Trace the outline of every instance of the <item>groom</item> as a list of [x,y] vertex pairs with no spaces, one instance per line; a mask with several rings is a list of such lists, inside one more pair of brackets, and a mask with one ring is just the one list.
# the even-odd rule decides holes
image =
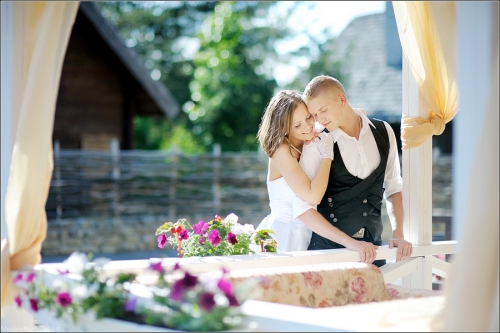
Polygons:
[[[309,110],[316,118],[334,137],[334,154],[327,189],[323,198],[317,208],[299,199],[294,201],[294,216],[310,227],[313,232],[308,250],[346,248],[360,252],[362,261],[374,264],[379,267],[385,264],[386,260],[375,260],[376,250],[382,243],[381,235],[383,230],[381,215],[381,207],[384,196],[393,231],[388,248],[398,247],[396,262],[409,258],[412,252],[412,244],[404,240],[403,227],[402,183],[396,140],[393,130],[385,121],[367,118],[362,110],[352,108],[348,103],[343,85],[335,78],[323,74],[312,79],[304,90],[303,97]],[[321,159],[312,151],[307,155],[303,154],[300,162],[302,167],[309,177],[314,175]],[[326,221],[335,227],[335,232],[328,231],[323,225]]]

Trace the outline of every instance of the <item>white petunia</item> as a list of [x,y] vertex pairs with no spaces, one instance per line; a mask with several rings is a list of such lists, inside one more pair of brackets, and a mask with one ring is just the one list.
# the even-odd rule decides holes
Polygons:
[[246,232],[244,226],[238,223],[237,223],[231,228],[231,232],[236,235],[239,235]]
[[228,215],[225,220],[231,221],[233,223],[237,223],[238,219],[238,216],[236,214],[232,213]]
[[245,224],[244,227],[245,232],[248,234],[253,234],[255,231],[255,227],[251,224]]
[[63,262],[70,273],[81,274],[84,270],[88,261],[87,255],[84,253],[76,251],[77,252],[74,252],[65,260]]

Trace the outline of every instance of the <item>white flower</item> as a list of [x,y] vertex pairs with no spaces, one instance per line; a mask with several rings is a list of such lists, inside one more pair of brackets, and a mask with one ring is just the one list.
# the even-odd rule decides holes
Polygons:
[[86,285],[77,285],[77,286],[73,288],[72,293],[73,296],[79,299],[84,299],[88,298],[93,295],[96,294],[99,288],[99,284],[98,283],[94,283],[89,287]]
[[253,234],[255,231],[255,227],[251,224],[245,224],[244,227],[245,232],[248,234]]
[[238,216],[233,213],[232,213],[228,215],[225,220],[227,220],[235,224],[238,220]]
[[236,235],[242,234],[242,233],[246,232],[244,226],[238,223],[237,223],[231,228],[231,232]]
[[88,264],[88,259],[86,254],[81,252],[75,251],[77,252],[74,252],[65,260],[63,262],[70,273],[81,274],[85,269],[87,262]]
[[103,267],[111,261],[111,259],[103,257],[98,257],[100,258],[95,258],[95,259],[91,261],[97,265],[97,266],[102,267]]

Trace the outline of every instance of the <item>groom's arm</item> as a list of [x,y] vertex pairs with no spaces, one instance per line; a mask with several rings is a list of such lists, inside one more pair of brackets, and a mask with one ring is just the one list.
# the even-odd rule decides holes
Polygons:
[[360,261],[367,263],[372,263],[376,258],[376,250],[378,247],[369,242],[355,240],[331,224],[315,209],[308,209],[296,218],[305,224],[310,229],[317,234],[334,242],[343,245],[347,250],[357,251],[360,255]]

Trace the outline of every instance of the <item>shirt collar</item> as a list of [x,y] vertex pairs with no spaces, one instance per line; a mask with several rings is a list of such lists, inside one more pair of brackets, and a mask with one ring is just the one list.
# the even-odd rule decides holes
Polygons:
[[[365,114],[362,109],[353,108],[354,113],[361,117],[363,124],[360,134],[360,136],[366,132],[367,130],[368,132],[368,126],[364,126],[367,124],[371,125],[374,129],[376,127],[375,126],[371,121]],[[338,128],[332,132],[333,138],[334,138],[334,142],[338,140],[338,138],[342,135],[347,136],[347,135],[344,131],[339,128]]]

